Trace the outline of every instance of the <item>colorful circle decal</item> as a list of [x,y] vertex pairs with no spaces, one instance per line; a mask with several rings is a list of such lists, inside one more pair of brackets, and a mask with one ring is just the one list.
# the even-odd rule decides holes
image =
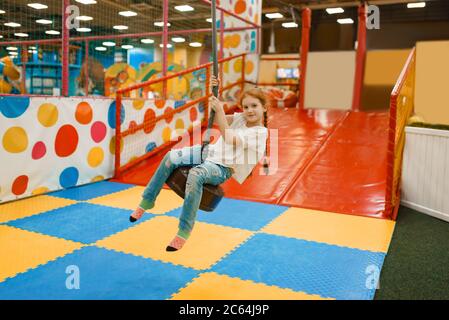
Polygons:
[[93,168],[97,167],[102,164],[104,157],[104,153],[102,148],[98,147],[95,147],[91,149],[88,154],[88,162],[89,166]]
[[91,182],[97,182],[105,180],[104,176],[100,175],[98,175],[91,179]]
[[190,116],[190,119],[192,122],[196,120],[198,116],[198,112],[196,108],[191,108],[189,112]]
[[137,110],[141,110],[144,106],[145,102],[146,101],[142,99],[138,99],[133,101],[133,108]]
[[171,123],[172,119],[173,121],[174,114],[169,115],[174,109],[170,107],[167,107],[164,112],[164,115],[168,117],[166,118],[165,119],[165,120],[167,124]]
[[156,124],[155,121],[156,116],[155,112],[151,109],[149,109],[145,112],[144,119],[144,132],[147,134],[153,131],[154,128]]
[[106,138],[107,129],[106,125],[102,122],[99,121],[95,122],[94,122],[91,128],[91,136],[94,142],[99,143],[104,140],[105,136]]
[[150,144],[149,142],[145,148],[145,152],[147,153],[155,149],[156,147],[156,143],[154,142],[150,142]]
[[0,104],[0,111],[5,117],[10,118],[16,118],[20,116],[27,110],[29,106],[30,100],[27,96],[26,98],[20,97],[9,97],[7,98],[0,98],[2,100]]
[[46,193],[50,191],[49,188],[45,187],[39,187],[37,188],[32,191],[32,195],[38,195]]
[[234,10],[236,14],[241,14],[245,12],[246,10],[246,1],[244,0],[238,0],[235,5]]
[[180,130],[184,129],[185,125],[184,126],[184,121],[181,119],[177,119],[175,124],[175,128],[178,130]]
[[28,146],[28,137],[25,130],[20,127],[11,127],[4,133],[2,141],[4,149],[8,152],[13,153],[20,153],[26,150]]
[[[113,101],[110,106],[108,112],[108,120],[109,126],[113,129],[117,128],[116,127],[116,101]],[[121,105],[120,112],[120,123],[121,125],[124,121],[125,117],[125,110],[123,106],[124,105]]]
[[38,160],[44,157],[46,153],[46,146],[43,141],[38,141],[34,146],[32,150],[32,159],[34,160]]
[[54,125],[57,122],[58,118],[58,111],[57,107],[53,104],[49,103],[44,103],[39,107],[38,114],[38,119],[42,126],[46,127],[50,127]]
[[[116,141],[115,136],[113,136],[110,141],[109,148],[111,154],[114,155],[115,155],[116,145]],[[121,138],[120,141],[120,154],[123,150],[124,145],[123,141],[123,138]]]
[[171,129],[169,127],[165,127],[163,130],[162,134],[162,138],[164,142],[169,142],[171,139]]
[[78,181],[79,176],[79,172],[77,168],[73,167],[69,167],[65,169],[64,169],[60,175],[59,179],[60,185],[64,188],[68,188],[76,185]]
[[55,150],[56,154],[60,157],[67,157],[71,155],[76,151],[78,144],[78,138],[79,140],[78,134],[75,128],[71,125],[68,124],[63,126],[58,130],[55,141]]
[[24,194],[28,186],[29,179],[28,176],[24,175],[21,175],[15,179],[12,185],[12,193],[18,196]]
[[91,106],[86,102],[82,102],[77,105],[75,113],[75,117],[78,122],[85,125],[90,123],[92,120],[93,116],[93,112]]
[[156,100],[155,99],[155,104],[157,108],[161,109],[165,107],[165,102],[167,101],[163,100],[158,100],[160,99]]

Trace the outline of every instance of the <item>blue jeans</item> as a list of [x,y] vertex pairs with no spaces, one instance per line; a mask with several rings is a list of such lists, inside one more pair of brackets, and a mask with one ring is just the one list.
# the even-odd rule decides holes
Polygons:
[[228,179],[232,176],[232,169],[212,162],[207,160],[201,163],[201,145],[195,145],[191,147],[185,147],[181,149],[174,149],[167,153],[143,193],[143,199],[147,202],[154,204],[155,200],[167,179],[176,168],[182,166],[194,166],[189,172],[186,184],[185,196],[179,223],[179,230],[178,234],[187,238],[190,234],[193,228],[196,218],[196,216],[202,196],[203,188],[203,184],[219,185]]

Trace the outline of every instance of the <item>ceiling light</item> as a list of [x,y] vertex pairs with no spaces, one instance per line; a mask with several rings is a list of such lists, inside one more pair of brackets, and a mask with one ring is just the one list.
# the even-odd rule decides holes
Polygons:
[[87,5],[91,4],[95,4],[98,2],[94,0],[76,0],[76,2]]
[[128,28],[128,26],[121,25],[120,25],[113,26],[113,29],[118,30],[127,30]]
[[283,18],[284,16],[280,13],[269,13],[265,14],[266,17],[270,19],[274,19]]
[[53,30],[49,30],[45,31],[46,34],[53,35],[59,35],[60,33],[59,31]]
[[[162,22],[154,22],[154,25],[159,27],[163,27],[164,23]],[[167,23],[167,26],[169,27],[172,25],[169,23]]]
[[294,28],[299,27],[297,26],[299,25],[294,22],[284,22],[286,23],[282,23],[282,26],[285,28]]
[[409,3],[407,4],[407,8],[422,8],[426,7],[426,3],[424,2],[417,2],[413,3]]
[[17,51],[18,50],[17,47],[7,47],[6,50],[11,51]]
[[29,49],[34,50],[38,49],[34,46],[30,46]]
[[[167,47],[168,48],[172,48],[172,44],[167,44],[166,48]],[[158,45],[162,48],[163,48],[163,44]]]
[[179,37],[175,37],[171,39],[173,42],[177,43],[181,43],[185,42],[185,38]]
[[46,25],[44,24],[52,24],[53,22],[54,21],[43,19],[38,19],[40,20],[36,20],[36,23],[42,24]]
[[340,7],[336,8],[327,8],[326,11],[328,14],[334,14],[343,13],[344,11],[344,9]]
[[3,35],[0,35],[0,39],[4,38],[3,37]]
[[98,51],[107,51],[107,49],[108,48],[104,47],[98,46],[100,47],[96,47],[95,50]]
[[91,32],[91,29],[89,28],[83,27],[81,28],[77,28],[76,31],[81,32]]
[[116,46],[116,43],[115,42],[105,41],[107,42],[103,42],[102,44],[107,47],[112,47]]
[[35,9],[39,10],[43,9],[47,9],[48,7],[48,6],[43,4],[37,3],[29,3],[28,6]]
[[83,21],[89,21],[93,20],[93,18],[89,16],[79,16],[75,18],[76,20]]
[[9,55],[12,56],[18,56],[18,52],[9,52]]
[[350,18],[347,18],[343,19],[339,19],[336,21],[340,24],[353,24],[354,22],[354,20]]
[[15,36],[20,37],[28,37],[29,35],[25,33],[14,33]]
[[127,17],[137,16],[137,13],[133,11],[123,11],[119,12],[119,16],[120,15]]
[[183,12],[194,11],[194,8],[188,5],[178,5],[180,6],[175,6],[175,9],[178,11]]
[[6,12],[4,10],[0,10],[0,14],[5,14]]
[[189,42],[189,46],[194,47],[200,47],[203,45],[199,42],[191,42],[190,44]]
[[130,45],[122,45],[121,48],[126,49],[131,49],[135,47],[131,45]]
[[12,27],[20,27],[21,25],[21,24],[13,22],[7,22],[9,23],[4,23],[5,26]]
[[141,39],[141,42],[146,44],[150,44],[154,43],[154,40],[152,39]]
[[210,23],[212,23],[212,18],[207,18],[206,21]]

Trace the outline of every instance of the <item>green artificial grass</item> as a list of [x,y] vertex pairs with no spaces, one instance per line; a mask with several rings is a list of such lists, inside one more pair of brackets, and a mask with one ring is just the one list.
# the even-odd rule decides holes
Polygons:
[[391,244],[381,273],[379,288],[375,296],[376,300],[398,299],[411,300],[432,300],[449,299],[449,223],[405,207],[400,207],[397,221]]

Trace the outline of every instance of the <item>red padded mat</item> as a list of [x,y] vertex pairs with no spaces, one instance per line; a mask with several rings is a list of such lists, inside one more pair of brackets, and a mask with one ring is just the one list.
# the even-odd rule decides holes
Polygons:
[[[334,110],[313,110],[299,111],[295,109],[273,109],[269,109],[269,129],[278,129],[278,167],[274,173],[267,176],[263,173],[262,166],[258,165],[250,178],[240,185],[232,178],[222,185],[227,198],[262,202],[349,214],[384,218],[385,194],[388,116],[387,112],[371,113],[338,111]],[[123,173],[116,181],[146,186],[167,150],[165,150]]]
[[306,169],[289,188],[289,190],[278,203],[282,205],[293,206],[357,215],[385,218],[384,214],[385,202],[386,173],[388,126],[388,113],[373,113],[355,112],[349,114],[347,118],[337,127],[335,131]]

